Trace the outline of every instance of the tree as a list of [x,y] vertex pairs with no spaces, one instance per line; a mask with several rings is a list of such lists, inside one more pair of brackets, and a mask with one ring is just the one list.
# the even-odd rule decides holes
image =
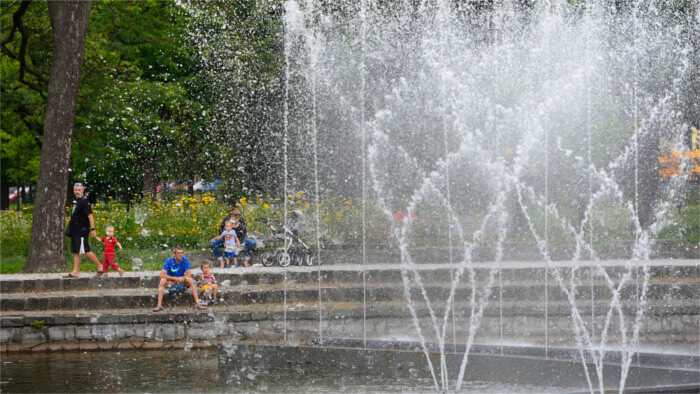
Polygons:
[[47,83],[49,76],[46,70],[51,60],[51,40],[48,11],[46,4],[26,0],[14,3],[3,9],[1,28],[2,38],[0,45],[3,55],[1,61],[2,112],[0,119],[0,133],[2,140],[2,203],[0,209],[9,208],[7,196],[10,185],[35,184],[37,176],[42,133]]
[[59,270],[65,267],[64,237],[63,239],[65,199],[67,188],[76,106],[80,84],[81,69],[85,50],[85,38],[92,4],[91,0],[77,1],[48,2],[48,6],[53,38],[53,57],[48,87],[44,132],[38,181],[36,203],[33,218],[29,254],[23,270],[30,272],[37,272]]

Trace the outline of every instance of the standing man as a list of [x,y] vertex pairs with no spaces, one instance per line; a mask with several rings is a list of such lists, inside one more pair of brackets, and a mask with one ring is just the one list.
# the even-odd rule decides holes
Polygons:
[[255,248],[256,244],[255,240],[251,238],[247,238],[247,225],[245,221],[242,217],[240,210],[236,208],[232,210],[233,216],[233,220],[238,221],[238,226],[233,228],[235,231],[240,242],[244,243],[246,248],[246,254],[243,263],[245,267],[249,267],[249,260],[251,259],[252,253]]
[[90,235],[97,238],[91,206],[87,198],[84,194],[84,187],[82,183],[75,182],[73,189],[76,199],[72,209],[70,221],[68,226],[71,240],[71,252],[74,257],[74,266],[73,271],[64,277],[69,278],[79,276],[79,271],[81,260],[81,255],[85,254],[98,267],[97,276],[103,276],[102,267],[94,253],[90,249],[88,239]]
[[200,303],[198,299],[197,288],[193,285],[193,281],[191,273],[191,267],[188,258],[184,257],[184,250],[180,247],[175,247],[173,256],[165,260],[164,264],[160,273],[160,280],[158,290],[157,306],[153,310],[154,313],[163,310],[162,305],[163,297],[167,289],[168,294],[177,294],[184,293],[188,287],[193,295],[195,303],[195,308],[201,310],[206,309]]

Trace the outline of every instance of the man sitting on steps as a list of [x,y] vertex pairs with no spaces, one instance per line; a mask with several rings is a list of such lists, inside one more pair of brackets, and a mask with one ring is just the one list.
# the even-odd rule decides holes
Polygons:
[[197,289],[192,279],[190,263],[188,259],[184,256],[184,250],[180,247],[174,248],[174,255],[166,260],[160,273],[160,280],[158,290],[158,301],[157,305],[153,310],[154,313],[163,310],[162,303],[163,297],[166,291],[170,294],[177,294],[184,293],[187,287],[189,288],[193,296],[195,303],[195,308],[201,310],[206,309],[200,303],[198,299]]

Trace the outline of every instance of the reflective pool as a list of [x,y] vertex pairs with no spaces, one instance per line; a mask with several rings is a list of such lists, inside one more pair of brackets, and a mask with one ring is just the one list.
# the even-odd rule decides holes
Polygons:
[[[18,354],[2,355],[0,391],[7,392],[239,392],[242,388],[239,382],[226,382],[219,379],[217,352],[213,350],[132,351],[112,352]],[[299,379],[292,371],[286,376],[264,374],[265,383],[255,387],[256,392],[380,392],[433,391],[432,380],[394,381],[343,375],[341,370],[337,375]],[[519,386],[488,382],[470,382],[462,388],[464,392],[561,392],[561,389],[532,386]],[[262,376],[250,377],[259,380]]]

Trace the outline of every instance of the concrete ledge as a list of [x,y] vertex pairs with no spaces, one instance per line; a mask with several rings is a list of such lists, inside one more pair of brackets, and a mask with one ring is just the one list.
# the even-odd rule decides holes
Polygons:
[[[5,351],[44,351],[49,349],[42,344],[93,343],[103,344],[95,348],[118,348],[125,338],[136,344],[151,341],[202,340],[213,342],[224,340],[247,341],[257,343],[282,343],[286,330],[288,343],[304,344],[319,336],[319,315],[316,309],[288,310],[285,315],[281,304],[262,306],[257,312],[217,311],[212,310],[200,312],[187,307],[185,311],[171,309],[167,312],[153,313],[143,309],[133,310],[81,312],[77,315],[49,315],[45,312],[25,313],[21,315],[3,315],[0,330],[0,343]],[[361,308],[330,304],[323,312],[323,334],[330,337],[359,338],[365,330],[369,338],[404,339],[415,337],[413,321],[404,306],[368,309],[365,313]],[[548,343],[552,346],[576,343],[569,315],[548,318],[549,332],[546,338],[542,316],[527,317],[522,314],[500,318],[497,312],[483,317],[476,339],[477,343],[498,343],[498,334],[501,328],[506,341],[522,343],[524,337],[530,343]],[[700,341],[697,329],[697,319],[683,323],[684,315],[676,318],[666,315],[656,318],[649,318],[640,336],[640,345],[697,352]],[[417,313],[422,322],[427,340],[435,341],[428,326],[429,314],[425,307],[419,307]],[[465,318],[456,327],[457,338],[465,338],[468,334],[468,325],[464,324]],[[608,343],[613,344],[620,340],[618,331],[613,330],[608,333]],[[60,345],[52,345],[52,349],[57,350]],[[602,319],[596,324],[602,327]],[[450,323],[448,331],[452,331]]]
[[[156,304],[157,288],[128,288],[126,289],[24,293],[6,293],[0,299],[0,311],[7,312],[19,311],[116,309],[146,307]],[[220,294],[224,303],[232,305],[282,303],[285,298],[291,303],[319,301],[319,287],[317,283],[288,283],[286,287],[282,284],[266,285],[230,285],[221,287]],[[320,300],[334,302],[357,302],[364,299],[368,302],[405,301],[405,292],[402,283],[382,283],[370,282],[366,287],[361,283],[322,284],[320,291]],[[548,286],[541,280],[537,282],[531,281],[506,282],[500,294],[498,287],[492,287],[490,297],[492,303],[502,299],[505,303],[520,302],[524,307],[533,308],[525,302],[538,302],[543,309],[546,287],[548,302],[552,304],[555,314],[558,303],[568,300],[558,284],[550,282]],[[647,299],[653,304],[660,302],[669,308],[669,314],[678,307],[686,305],[688,300],[699,299],[700,285],[697,281],[658,279],[653,278],[648,285]],[[423,301],[423,292],[434,302],[446,301],[450,292],[450,283],[425,283],[422,289],[415,286],[410,290],[413,300]],[[597,281],[593,288],[596,303],[608,303],[612,293],[605,283]],[[190,293],[179,295],[166,295],[165,303],[169,305],[191,305],[193,302]],[[471,287],[468,281],[456,289],[455,300],[471,299]],[[625,286],[620,295],[623,301],[635,298],[635,286]],[[586,285],[581,295],[576,298],[579,303],[590,303],[590,289]],[[486,285],[477,283],[480,290]],[[692,308],[683,313],[693,313]]]

